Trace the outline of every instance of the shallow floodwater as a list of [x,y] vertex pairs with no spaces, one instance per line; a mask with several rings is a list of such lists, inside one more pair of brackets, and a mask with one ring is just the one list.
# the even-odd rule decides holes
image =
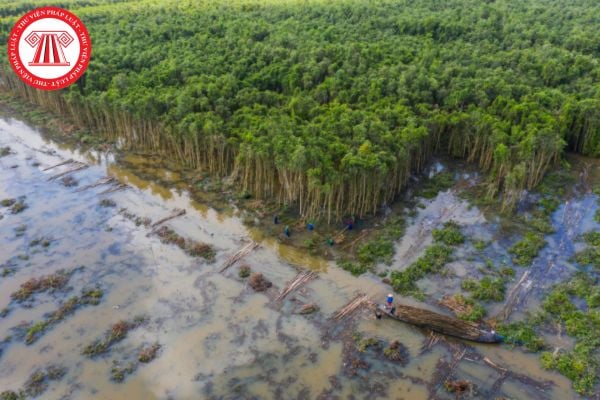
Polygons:
[[[44,138],[38,131],[15,119],[0,119],[0,147],[10,146],[13,154],[0,158],[0,199],[24,197],[27,209],[15,215],[0,207],[0,263],[12,272],[0,278],[0,309],[7,308],[9,313],[0,319],[0,339],[12,337],[0,346],[0,390],[20,390],[32,373],[49,365],[60,365],[68,370],[60,381],[50,381],[41,399],[239,399],[389,398],[398,399],[455,398],[443,386],[445,379],[467,379],[475,384],[474,398],[564,399],[577,397],[564,377],[541,369],[536,357],[506,346],[483,346],[431,335],[419,329],[390,320],[375,320],[368,311],[342,321],[330,318],[359,292],[381,300],[390,289],[372,274],[356,278],[328,262],[247,229],[234,212],[220,213],[191,199],[187,192],[144,179],[133,167],[135,159],[120,165],[110,153],[82,153]],[[413,220],[398,247],[392,268],[401,269],[418,256],[431,239],[432,221],[459,220],[468,232],[492,240],[497,224],[448,191],[427,203]],[[164,224],[180,235],[212,245],[217,252],[213,264],[187,255],[175,245],[162,244],[149,227],[137,224],[118,211],[122,209],[155,222],[180,207],[187,213]],[[17,327],[40,320],[68,298],[94,286],[102,289],[105,295],[99,305],[83,307],[51,328],[33,344],[26,345]],[[22,282],[63,269],[73,272],[66,290],[37,294],[27,307],[10,299]],[[142,315],[148,320],[103,355],[91,359],[81,354],[84,347],[103,336],[113,323]],[[398,339],[407,350],[403,362],[388,360],[375,350],[356,351],[354,333],[388,343]],[[136,370],[121,383],[111,382],[111,367],[136,360],[141,347],[157,342],[161,345],[157,358],[148,364],[138,363]],[[269,291],[256,294],[238,274],[239,264],[246,264],[274,283]],[[317,270],[319,277],[279,302],[276,294],[302,269]],[[78,181],[72,188],[50,178],[68,170],[69,165],[43,170],[71,158],[90,166],[69,175]],[[259,240],[262,246],[222,273],[218,272],[225,260],[251,240]],[[129,187],[103,195],[110,185],[80,190],[106,177],[114,177]],[[438,279],[420,283],[428,294],[449,287]],[[301,315],[296,312],[305,303],[316,303],[320,309],[316,314]],[[458,263],[450,267],[457,275],[469,273],[469,267]],[[153,171],[166,180],[178,180],[176,172]],[[49,240],[48,247],[30,246],[38,237]],[[117,207],[101,207],[101,199],[113,200]],[[400,299],[402,303],[417,304],[414,299]],[[555,254],[562,244],[552,243]]]

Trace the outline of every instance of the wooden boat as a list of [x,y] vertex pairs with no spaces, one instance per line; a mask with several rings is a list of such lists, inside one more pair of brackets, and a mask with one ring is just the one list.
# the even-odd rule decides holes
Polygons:
[[451,317],[428,310],[404,305],[396,305],[394,314],[387,308],[383,305],[379,305],[377,310],[390,318],[423,328],[429,329],[435,332],[467,340],[483,343],[499,343],[503,341],[503,337],[492,330],[481,329],[477,324]]

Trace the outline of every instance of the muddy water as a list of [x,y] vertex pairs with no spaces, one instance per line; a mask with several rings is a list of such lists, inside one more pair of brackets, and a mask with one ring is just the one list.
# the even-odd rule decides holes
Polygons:
[[[19,390],[32,373],[51,364],[67,367],[67,374],[61,381],[51,381],[42,399],[162,399],[237,398],[277,399],[300,398],[389,398],[396,399],[455,398],[442,387],[446,379],[468,379],[476,385],[475,398],[497,397],[555,399],[576,398],[567,380],[557,374],[541,370],[535,357],[504,346],[482,346],[449,339],[434,340],[424,331],[389,320],[375,320],[368,312],[338,323],[329,318],[360,291],[380,300],[390,289],[372,274],[356,278],[323,260],[272,239],[264,239],[259,231],[247,229],[234,212],[221,213],[190,198],[186,191],[142,178],[134,166],[147,164],[131,155],[126,163],[117,163],[111,154],[81,152],[56,144],[19,120],[0,118],[0,147],[9,145],[14,153],[0,159],[0,199],[24,196],[28,209],[15,215],[0,207],[0,262],[15,272],[0,278],[0,309],[6,307],[11,311],[0,320],[0,338],[13,337],[0,348],[0,390]],[[429,244],[432,226],[447,219],[459,220],[471,234],[492,240],[496,225],[448,191],[425,205],[408,227],[408,234],[399,244],[393,268],[402,269]],[[214,245],[217,257],[214,263],[190,257],[174,245],[162,244],[147,226],[137,225],[118,212],[124,208],[140,217],[158,220],[177,208],[184,208],[188,213],[165,224],[183,236]],[[89,287],[100,287],[105,293],[100,305],[84,307],[52,328],[32,345],[25,345],[15,326],[40,320],[67,298]],[[67,290],[37,294],[28,308],[11,301],[10,294],[29,278],[84,266],[73,273]],[[242,261],[271,280],[274,287],[264,293],[255,293],[238,274],[238,264],[219,274],[221,263],[251,239],[260,241],[261,246]],[[149,319],[104,355],[91,359],[81,354],[82,348],[102,336],[112,323],[144,314]],[[408,351],[403,363],[389,361],[373,350],[358,353],[352,336],[356,332],[388,343],[398,339]],[[135,360],[141,347],[158,341],[162,346],[155,361],[141,365],[121,383],[112,382],[109,375],[114,362],[122,365]],[[320,277],[278,303],[275,299],[279,290],[304,267],[318,271]],[[90,166],[72,174],[79,186],[67,187],[50,177],[68,170],[69,166],[43,170],[71,158]],[[109,175],[128,185],[127,189],[101,195],[106,186],[77,191]],[[451,293],[457,284],[422,281],[423,289],[432,296],[443,287]],[[306,317],[294,312],[304,303],[316,303],[321,311]],[[457,276],[469,274],[476,264],[470,266],[457,263],[452,268]],[[50,241],[49,247],[29,246],[32,240],[43,237]],[[178,181],[176,172],[154,171],[164,179]],[[362,359],[368,367],[352,369],[352,360]],[[110,198],[117,207],[101,207],[99,201]],[[484,361],[485,356],[501,368],[493,368]],[[26,230],[18,237],[19,226]],[[503,252],[493,246],[488,251]],[[522,374],[507,374],[504,369]]]

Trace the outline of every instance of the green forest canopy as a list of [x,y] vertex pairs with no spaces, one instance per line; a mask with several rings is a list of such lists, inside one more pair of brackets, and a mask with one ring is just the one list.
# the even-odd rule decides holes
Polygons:
[[[41,104],[68,112],[81,123],[101,131],[119,130],[133,143],[161,149],[193,167],[201,167],[221,176],[233,174],[245,191],[298,206],[302,215],[338,219],[347,214],[361,215],[376,212],[382,204],[392,201],[405,185],[410,173],[420,169],[435,151],[475,162],[487,172],[488,196],[501,195],[505,206],[511,207],[522,189],[534,187],[566,149],[592,156],[600,156],[600,3],[595,0],[500,0],[483,2],[479,0],[398,0],[277,1],[239,0],[197,1],[91,0],[87,1],[43,1],[71,9],[86,23],[92,37],[93,53],[87,75],[61,97],[33,93],[17,83],[13,73],[3,74],[7,85]],[[10,1],[0,7],[0,43],[6,43],[8,32],[18,17],[41,2]]]

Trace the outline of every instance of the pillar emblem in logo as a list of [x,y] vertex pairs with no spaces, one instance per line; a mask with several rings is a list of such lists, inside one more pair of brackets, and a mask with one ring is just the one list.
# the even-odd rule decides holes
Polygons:
[[41,7],[33,10],[24,15],[14,26],[9,36],[8,45],[8,54],[10,65],[19,78],[25,83],[38,89],[53,90],[64,88],[77,81],[84,73],[88,65],[91,54],[91,41],[87,30],[83,23],[75,15],[68,11],[57,7]]

